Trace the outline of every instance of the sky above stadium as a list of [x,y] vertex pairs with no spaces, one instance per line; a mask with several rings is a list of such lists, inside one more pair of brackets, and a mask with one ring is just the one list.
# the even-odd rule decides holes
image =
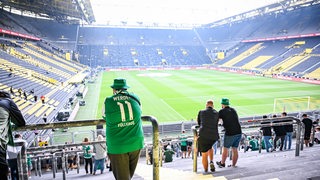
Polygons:
[[149,24],[151,25],[155,23],[159,25],[178,24],[183,24],[194,25],[205,24],[254,9],[270,4],[281,1],[282,0],[91,0],[92,7],[95,15],[96,22],[95,24],[123,25],[123,23],[135,25],[141,24],[145,25]]

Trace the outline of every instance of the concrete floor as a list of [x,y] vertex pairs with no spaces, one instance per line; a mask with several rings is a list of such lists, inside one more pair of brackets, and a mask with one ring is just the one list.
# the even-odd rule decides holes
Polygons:
[[[197,173],[193,173],[193,162],[192,158],[183,159],[179,158],[174,158],[173,162],[169,163],[164,163],[160,170],[159,180],[169,180],[184,179],[182,180],[191,179],[228,179],[251,180],[266,180],[264,179],[281,180],[320,180],[320,144],[311,147],[305,148],[300,152],[300,156],[295,156],[295,150],[279,151],[268,153],[266,153],[264,149],[261,154],[257,151],[251,151],[244,153],[242,150],[239,154],[239,160],[236,168],[230,167],[222,168],[216,167],[216,172],[204,174],[203,171],[201,161],[201,157],[198,157],[198,166]],[[75,169],[71,171],[66,175],[66,179],[89,179],[87,178],[98,180],[107,179],[113,180],[114,178],[112,172],[106,171],[102,174],[97,173],[97,175],[86,175],[84,168],[82,165],[79,175]],[[137,168],[133,180],[152,179],[152,165],[146,165],[146,161],[145,158],[141,158]],[[52,172],[44,172],[41,177],[32,175],[31,179],[38,180],[42,180],[53,179]],[[62,173],[60,170],[56,175],[56,179],[63,179]],[[214,160],[218,161],[222,158],[219,153],[215,155]],[[228,160],[226,165],[230,164],[230,160]]]

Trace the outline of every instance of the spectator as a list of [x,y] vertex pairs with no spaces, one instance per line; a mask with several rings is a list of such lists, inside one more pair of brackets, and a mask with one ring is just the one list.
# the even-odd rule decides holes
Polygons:
[[218,141],[217,141],[213,144],[213,148],[214,154],[215,156],[217,152]]
[[11,85],[10,89],[10,93],[14,96],[15,94],[13,90],[13,87]]
[[[19,180],[18,166],[17,159],[18,155],[20,152],[22,148],[22,146],[18,145],[12,146],[8,145],[7,152],[8,162],[10,169],[11,175],[11,179],[14,180]],[[24,143],[25,148],[26,148],[28,143],[24,140],[23,140],[21,135],[20,134],[16,134],[14,137],[14,143]]]
[[307,114],[303,114],[302,117],[303,118],[302,121],[304,123],[305,129],[304,138],[304,142],[306,147],[309,147],[311,133],[312,127],[312,121],[310,118],[309,119]]
[[[272,139],[272,135],[271,126],[269,127],[261,127],[263,139],[266,151],[269,152],[269,148],[272,152],[273,147],[272,149],[272,144],[270,143],[270,139]],[[261,122],[261,124],[271,124],[268,122]],[[267,119],[267,115],[263,115],[263,119]]]
[[[75,166],[76,159],[76,155],[72,153],[71,152],[68,156],[68,160],[67,158],[68,164],[68,169],[72,170],[73,169],[77,167],[78,166]],[[73,147],[69,147],[71,148],[67,148],[66,151],[72,152],[74,149]],[[68,142],[65,142],[65,144],[68,144]]]
[[[282,151],[283,149],[285,136],[286,134],[286,129],[285,131],[284,125],[280,125],[278,126],[273,126],[274,134],[275,132],[275,137],[273,141],[273,150],[271,151],[276,151],[277,145],[278,140],[280,139],[280,145],[279,150]],[[282,123],[282,121],[278,121],[274,122],[274,124],[278,123]],[[273,115],[273,118],[276,118],[277,116],[278,115]]]
[[318,144],[320,144],[320,126],[316,127],[315,126],[316,133],[315,131],[314,141]]
[[[90,174],[92,174],[93,169],[92,154],[92,149],[91,145],[83,145],[82,149],[84,153],[83,156],[84,156],[85,164],[85,170],[87,175],[89,173],[88,168],[88,164],[90,167],[89,166],[90,170]],[[84,138],[84,141],[82,141],[86,144],[89,143],[89,139],[88,138]]]
[[153,146],[149,147],[151,148],[147,148],[148,150],[148,160],[152,166],[153,162]]
[[0,146],[0,177],[4,180],[8,179],[7,178],[8,172],[8,166],[6,156],[7,144],[13,145],[14,141],[13,143],[12,130],[11,123],[15,124],[17,126],[25,126],[26,123],[24,118],[17,106],[11,98],[9,93],[7,91],[1,90],[0,91],[0,133],[1,131],[0,138],[1,139]]
[[167,147],[164,153],[164,161],[165,163],[170,162],[174,161],[173,160],[173,155],[176,153],[172,150],[171,146],[167,146]]
[[252,152],[253,151],[259,150],[259,144],[258,139],[257,139],[253,136],[249,137],[248,136],[249,143],[249,147],[248,145],[246,150],[247,152],[250,148]]
[[177,159],[179,157],[181,150],[180,152],[180,148],[179,143],[173,143],[173,149],[175,152]]
[[231,146],[232,148],[232,166],[235,167],[238,160],[238,148],[240,141],[242,137],[242,132],[239,120],[238,115],[235,109],[229,106],[230,105],[229,100],[228,98],[222,98],[221,102],[222,108],[219,112],[219,118],[222,120],[225,131],[224,140],[224,145],[222,153],[222,157],[221,161],[217,162],[217,164],[220,168],[225,167],[225,162],[227,158],[228,154],[228,150]]
[[42,104],[45,104],[45,96],[43,95],[39,98],[41,98]]
[[[50,153],[44,153],[43,156],[44,154],[45,158],[43,158],[42,162],[44,162],[46,171],[50,171],[50,168],[51,160],[49,156],[50,156]],[[43,141],[40,139],[38,143],[39,147],[48,146],[48,144],[49,146],[48,141]]]
[[27,95],[25,90],[23,93],[23,95],[25,100],[27,100]]
[[180,142],[181,154],[182,152],[181,158],[186,158],[187,150],[187,134],[186,136],[185,131],[184,129],[180,135],[179,140],[180,138]]
[[191,140],[187,140],[187,157],[190,158],[191,157],[192,149],[192,141]]
[[[94,144],[95,154],[95,158],[93,175],[95,175],[98,168],[100,169],[101,174],[103,174],[105,164],[106,156],[106,144],[104,143],[100,143],[98,144]],[[98,135],[97,140],[99,141],[103,141],[104,139],[102,135]]]
[[103,110],[103,117],[106,122],[106,136],[108,151],[108,156],[111,162],[112,170],[113,174],[117,180],[127,180],[132,178],[134,174],[139,158],[141,150],[144,146],[144,137],[141,118],[141,106],[140,101],[138,96],[132,93],[130,93],[126,90],[130,87],[127,86],[126,79],[118,78],[114,80],[113,85],[110,86],[113,90],[113,95],[105,99]]
[[20,88],[19,87],[18,91],[20,98],[22,95],[22,89]]
[[[200,126],[199,130],[198,145],[198,152],[201,152],[202,158],[202,164],[205,172],[208,172],[208,168],[210,162],[210,164],[210,168],[211,172],[215,172],[215,167],[213,161],[213,151],[212,147],[219,138],[218,127],[219,116],[218,112],[214,109],[213,101],[209,99],[206,103],[206,109],[202,110],[199,111],[197,119],[198,125]],[[210,160],[210,161],[209,163],[208,161],[208,156]]]
[[[286,134],[284,142],[284,150],[286,150],[288,146],[288,150],[292,149],[291,148],[292,142],[293,128],[293,124],[291,124],[289,125],[284,125],[285,131],[286,129]],[[285,113],[284,111],[282,114],[282,117],[286,117],[287,115],[286,111]],[[282,121],[285,122],[290,122],[292,123],[292,120],[288,120],[290,121]]]
[[47,123],[47,117],[46,113],[44,114],[42,120],[43,118],[44,123]]

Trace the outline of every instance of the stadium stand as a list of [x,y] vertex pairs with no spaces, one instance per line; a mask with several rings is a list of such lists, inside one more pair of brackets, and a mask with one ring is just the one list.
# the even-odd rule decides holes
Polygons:
[[[27,17],[10,13],[0,9],[0,28],[6,30],[40,38],[36,40],[1,32],[0,45],[0,89],[12,90],[14,100],[22,111],[28,124],[43,123],[42,116],[46,113],[49,123],[57,121],[56,117],[60,110],[69,110],[71,104],[70,100],[74,98],[76,93],[82,88],[90,68],[103,67],[113,68],[126,67],[157,67],[210,66],[261,72],[267,74],[280,74],[302,78],[320,80],[320,33],[319,13],[320,4],[278,13],[272,13],[240,20],[213,27],[208,26],[192,29],[176,29],[103,27],[81,26],[77,24],[62,24],[52,20]],[[220,175],[230,178],[237,178],[241,172],[241,176],[250,176],[254,179],[273,178],[273,172],[268,171],[265,176],[261,176],[266,172],[260,169],[252,171],[246,167],[241,167],[231,173],[229,169],[221,171]],[[203,175],[190,173],[192,164],[186,161],[179,161],[177,163],[162,169],[167,173],[174,173],[186,178],[199,178]],[[160,126],[161,132],[178,132],[182,129],[180,124],[165,124]],[[23,136],[32,146],[36,145],[35,132],[24,132]],[[302,165],[309,163],[318,169],[318,160],[310,163],[314,157],[308,156],[305,160],[301,160]],[[283,164],[285,170],[283,174],[292,174],[289,169],[295,168],[294,171],[298,171],[301,167]],[[245,166],[254,164],[257,158],[257,154],[251,155],[244,164]],[[138,170],[138,176],[149,177],[143,170],[149,167],[141,165]],[[40,131],[41,136],[46,140],[52,129]],[[290,152],[283,152],[273,155],[280,158],[289,156]],[[152,135],[152,127],[146,125],[145,130],[147,135]],[[20,89],[27,92],[27,99],[18,93]],[[258,157],[263,161],[272,155],[263,155]],[[43,94],[46,98],[44,105],[40,99]],[[309,169],[313,177],[319,173]],[[186,124],[183,128],[190,129],[192,124]],[[224,57],[219,59],[217,55],[222,52]],[[73,173],[72,178],[82,178]],[[280,171],[281,167],[276,167],[271,169]],[[46,174],[45,178],[52,179],[51,175]],[[34,95],[38,96],[38,100],[34,101]],[[299,176],[297,177],[305,177],[306,173]],[[316,153],[312,149],[307,152]],[[169,168],[182,169],[176,171]],[[270,166],[274,165],[269,161]]]

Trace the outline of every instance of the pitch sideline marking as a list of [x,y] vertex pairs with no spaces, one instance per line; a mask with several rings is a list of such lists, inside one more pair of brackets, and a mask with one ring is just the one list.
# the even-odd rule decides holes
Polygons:
[[161,101],[171,109],[178,115],[183,119],[181,120],[186,120],[186,118],[184,117],[179,113],[172,107],[162,99],[160,99]]

